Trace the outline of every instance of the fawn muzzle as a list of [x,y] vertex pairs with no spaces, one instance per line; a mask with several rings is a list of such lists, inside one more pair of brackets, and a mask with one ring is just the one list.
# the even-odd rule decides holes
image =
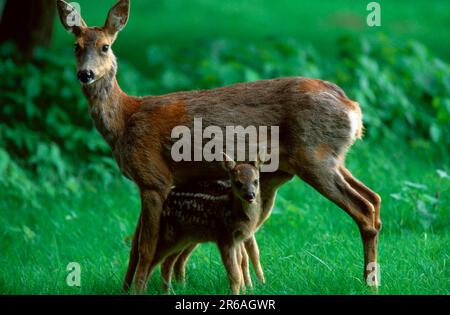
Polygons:
[[249,192],[247,193],[243,196],[246,201],[250,203],[254,202],[256,198],[256,194],[253,192]]

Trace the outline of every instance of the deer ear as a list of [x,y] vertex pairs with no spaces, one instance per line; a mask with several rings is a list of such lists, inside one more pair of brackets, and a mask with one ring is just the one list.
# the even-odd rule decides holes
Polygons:
[[260,150],[258,154],[257,153],[256,161],[254,163],[255,168],[260,169],[261,165],[263,165],[265,161],[265,158],[266,154],[265,150]]
[[110,10],[108,14],[107,20],[106,20],[104,28],[109,34],[113,36],[124,28],[127,23],[129,17],[130,5],[130,0],[119,0]]
[[82,18],[80,13],[75,7],[61,0],[57,0],[57,7],[59,15],[61,22],[65,29],[75,34],[79,33],[82,28],[86,28],[87,26],[85,22]]
[[236,164],[233,159],[226,154],[227,153],[222,152],[223,157],[222,166],[225,170],[230,171],[231,171],[235,168]]

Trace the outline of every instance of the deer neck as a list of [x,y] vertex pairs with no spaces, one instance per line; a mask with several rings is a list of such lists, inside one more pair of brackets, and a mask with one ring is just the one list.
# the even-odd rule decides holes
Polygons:
[[242,205],[242,209],[249,222],[252,226],[257,223],[258,220],[260,215],[260,209],[262,201],[260,195],[261,194],[257,194],[256,200],[252,203],[245,202],[241,201]]
[[122,91],[116,79],[117,65],[114,60],[111,70],[105,75],[93,83],[82,87],[84,93],[89,103],[89,108],[91,116],[97,129],[112,148],[113,150],[117,141],[121,137],[125,130],[127,120],[132,113],[136,110],[140,102],[138,98],[129,96]]

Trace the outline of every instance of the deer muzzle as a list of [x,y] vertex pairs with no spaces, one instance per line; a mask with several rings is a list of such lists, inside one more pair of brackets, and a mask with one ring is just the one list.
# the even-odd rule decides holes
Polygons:
[[94,82],[95,80],[95,75],[93,71],[91,70],[82,70],[78,72],[77,76],[80,82],[84,84],[90,84]]

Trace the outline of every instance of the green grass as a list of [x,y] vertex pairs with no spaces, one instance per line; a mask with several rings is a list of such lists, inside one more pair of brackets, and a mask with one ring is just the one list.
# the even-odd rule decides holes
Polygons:
[[[35,198],[25,199],[13,198],[10,191],[0,191],[0,208],[2,212],[0,219],[0,294],[121,294],[121,283],[128,262],[129,242],[125,240],[131,235],[139,212],[139,203],[134,185],[117,176],[111,183],[98,183],[80,178],[80,186],[73,194],[54,186],[55,193],[43,187]],[[448,172],[449,159],[445,152],[411,147],[399,142],[386,141],[382,143],[358,142],[349,154],[347,164],[355,175],[379,192],[383,198],[382,217],[384,225],[379,241],[379,260],[382,272],[380,294],[449,294],[449,254],[450,234],[448,229],[450,221],[449,197],[450,179],[438,177],[437,168]],[[254,294],[371,294],[362,283],[362,245],[356,226],[346,214],[296,178],[281,189],[273,215],[257,235],[261,251],[261,258],[267,281],[266,285],[256,284]],[[203,244],[193,255],[187,270],[188,285],[185,289],[175,285],[173,290],[178,294],[219,294],[228,292],[227,279],[216,248],[211,244]],[[78,262],[81,266],[81,287],[67,287],[65,280],[68,262]],[[161,294],[158,269],[151,278],[148,294]]]

